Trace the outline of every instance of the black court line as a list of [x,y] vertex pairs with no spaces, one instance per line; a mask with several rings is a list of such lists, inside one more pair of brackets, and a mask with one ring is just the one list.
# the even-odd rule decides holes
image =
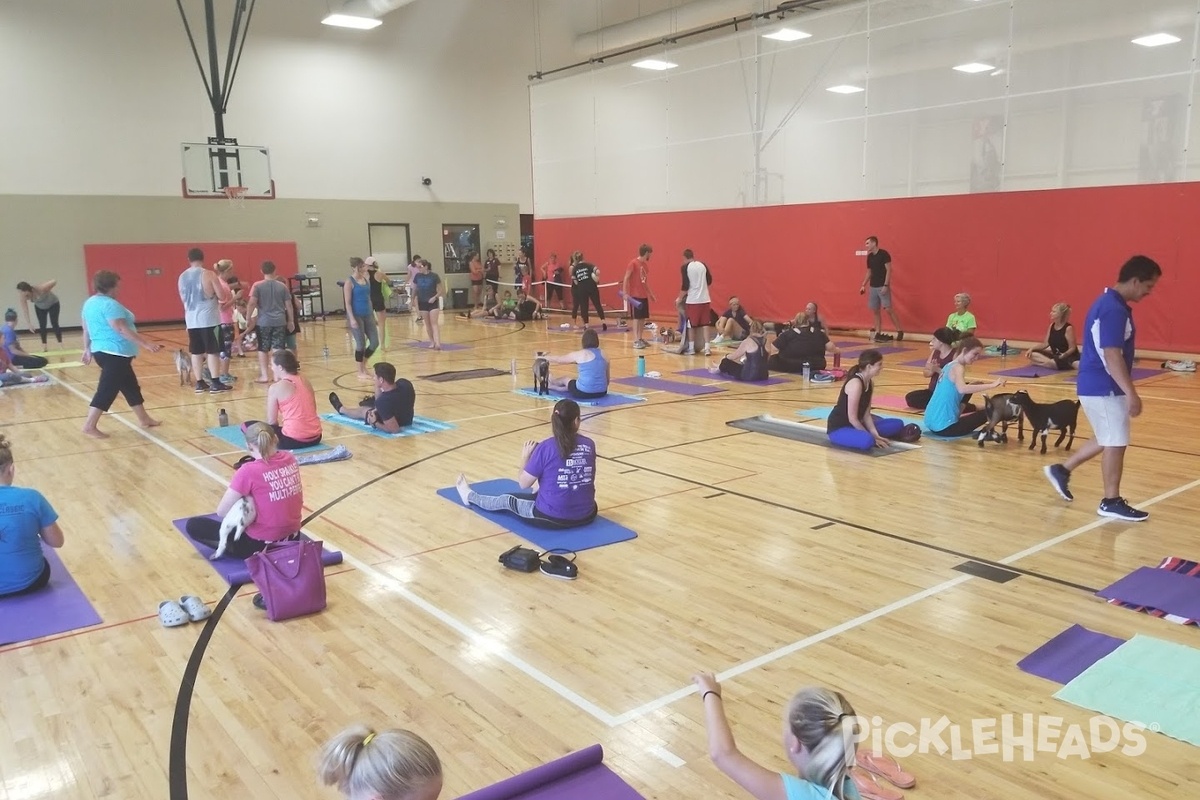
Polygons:
[[703,496],[703,499],[711,499],[723,496],[726,493],[722,492],[717,493]]
[[824,522],[819,524],[818,524],[811,527],[812,530],[820,530],[831,526],[836,523],[830,522]]
[[633,472],[638,471],[638,468],[634,468],[626,470],[624,470],[617,473],[619,474],[627,474]]

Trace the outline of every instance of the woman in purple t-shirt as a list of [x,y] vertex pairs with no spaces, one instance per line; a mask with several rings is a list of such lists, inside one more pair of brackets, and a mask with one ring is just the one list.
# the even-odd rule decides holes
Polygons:
[[458,476],[456,487],[463,503],[477,506],[488,511],[506,511],[523,518],[540,527],[553,528],[567,528],[585,525],[593,521],[598,513],[595,496],[596,450],[594,441],[578,433],[581,418],[579,405],[569,398],[556,402],[552,417],[553,437],[540,442],[526,441],[522,451],[522,467],[517,479],[520,488],[527,491],[537,485],[537,491],[496,495],[482,495],[472,490],[464,474]]

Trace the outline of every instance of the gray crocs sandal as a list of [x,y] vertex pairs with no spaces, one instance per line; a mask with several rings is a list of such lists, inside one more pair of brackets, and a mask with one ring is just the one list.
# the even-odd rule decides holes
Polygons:
[[165,600],[160,603],[158,607],[158,617],[161,623],[165,627],[176,627],[188,624],[190,620],[188,615],[180,605],[172,600]]
[[199,597],[190,595],[181,597],[179,603],[189,618],[191,622],[197,622],[206,619],[211,615],[212,611]]

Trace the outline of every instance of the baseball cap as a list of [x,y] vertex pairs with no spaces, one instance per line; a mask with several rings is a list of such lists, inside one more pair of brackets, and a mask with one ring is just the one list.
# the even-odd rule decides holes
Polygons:
[[378,265],[377,261],[375,257],[368,257],[364,260],[364,264],[368,267],[377,267]]

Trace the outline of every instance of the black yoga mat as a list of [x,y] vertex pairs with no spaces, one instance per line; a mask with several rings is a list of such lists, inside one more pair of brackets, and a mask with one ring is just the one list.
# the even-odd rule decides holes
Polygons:
[[483,368],[478,369],[442,372],[428,375],[419,376],[420,379],[438,382],[446,382],[509,375],[510,372],[493,368]]

